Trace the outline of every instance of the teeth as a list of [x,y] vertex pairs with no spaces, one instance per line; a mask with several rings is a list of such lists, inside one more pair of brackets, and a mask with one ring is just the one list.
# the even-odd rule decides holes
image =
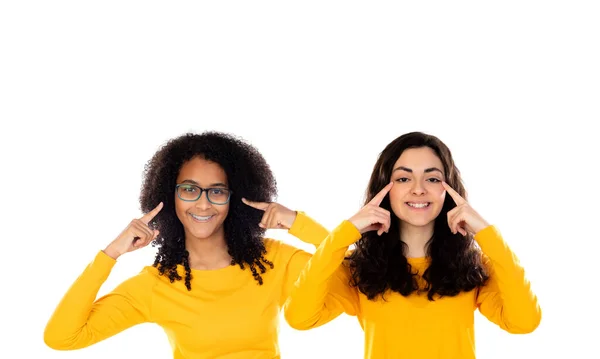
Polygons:
[[424,203],[414,203],[408,202],[407,204],[412,207],[417,208],[424,208],[428,206],[429,204],[428,202]]
[[196,219],[201,221],[205,221],[211,218],[212,216],[213,215],[209,216],[199,216],[192,214],[191,215],[192,217]]

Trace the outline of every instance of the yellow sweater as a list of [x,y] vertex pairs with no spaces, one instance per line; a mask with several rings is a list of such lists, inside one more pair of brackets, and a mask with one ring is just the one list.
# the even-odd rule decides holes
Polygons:
[[[485,264],[490,270],[491,276],[487,286],[453,297],[444,297],[431,302],[423,295],[412,295],[406,298],[397,293],[386,293],[386,302],[380,299],[372,301],[354,287],[348,284],[350,273],[343,261],[349,246],[360,238],[360,233],[350,222],[344,221],[323,241],[301,274],[284,309],[286,319],[291,326],[297,329],[307,329],[317,327],[331,321],[343,312],[357,317],[364,332],[364,358],[379,359],[386,358],[431,359],[435,358],[454,359],[475,359],[474,316],[475,309],[501,328],[511,333],[529,333],[537,327],[541,319],[540,307],[521,266],[495,227],[490,226],[476,234],[475,238],[485,255]],[[410,258],[409,263],[422,274],[428,265],[428,258]]]
[[[267,257],[275,266],[263,275],[263,285],[258,285],[248,269],[242,270],[236,265],[217,270],[192,270],[192,290],[188,292],[182,280],[171,283],[167,277],[159,275],[157,269],[151,266],[144,267],[139,274],[123,282],[110,293],[95,300],[101,286],[107,278],[116,261],[100,251],[67,292],[47,324],[44,335],[45,342],[49,347],[59,350],[69,350],[87,347],[137,324],[148,322],[156,323],[164,329],[172,346],[174,359],[209,358],[226,357],[231,359],[242,358],[279,358],[278,336],[279,314],[300,272],[310,257],[309,253],[276,240],[265,239]],[[289,233],[316,246],[329,234],[327,230],[300,211]],[[178,269],[183,276],[184,271],[181,265]]]

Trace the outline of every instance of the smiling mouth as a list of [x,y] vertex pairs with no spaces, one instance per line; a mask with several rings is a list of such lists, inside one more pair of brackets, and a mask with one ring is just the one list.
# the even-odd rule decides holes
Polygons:
[[195,215],[190,213],[191,217],[196,221],[201,222],[206,222],[210,220],[215,215],[205,216],[201,216]]
[[421,209],[426,208],[430,206],[431,202],[406,202],[406,204],[410,207],[417,209]]

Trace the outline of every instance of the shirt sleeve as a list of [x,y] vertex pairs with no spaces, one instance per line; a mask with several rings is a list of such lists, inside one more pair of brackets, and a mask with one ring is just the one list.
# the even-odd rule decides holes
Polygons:
[[317,248],[325,238],[329,235],[329,231],[323,226],[319,223],[304,213],[298,210],[296,219],[289,230],[288,233],[307,243],[312,244]]
[[343,221],[335,230],[330,233],[317,249],[314,255],[309,259],[299,275],[284,308],[285,319],[292,328],[303,330],[318,327],[334,319],[344,312],[350,315],[358,315],[358,294],[356,288],[349,285],[349,271],[344,265],[344,258],[349,246],[360,238],[360,233],[349,221]]
[[531,285],[525,274],[524,268],[520,264],[518,259],[503,239],[499,231],[493,226],[489,226],[475,235],[475,239],[479,244],[484,254],[484,264],[488,270],[489,278],[487,284],[479,289],[477,303],[479,310],[484,316],[504,330],[511,333],[530,333],[537,328],[541,320],[541,310],[537,297],[531,289]]
[[137,324],[150,321],[151,296],[154,279],[148,274],[143,272],[121,283],[111,292],[95,300],[99,290],[108,277],[116,261],[101,250],[71,286],[58,305],[46,326],[44,334],[44,342],[50,347],[57,350],[72,350],[86,347],[101,341]]

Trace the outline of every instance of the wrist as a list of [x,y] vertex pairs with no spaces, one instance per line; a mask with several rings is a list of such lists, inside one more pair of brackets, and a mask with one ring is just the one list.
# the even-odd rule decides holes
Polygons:
[[117,260],[122,254],[120,253],[110,245],[109,244],[103,251],[105,254],[115,260]]
[[489,222],[483,221],[481,223],[480,222],[476,228],[472,228],[474,229],[474,234],[478,233],[490,226]]
[[346,221],[353,226],[356,231],[358,231],[362,236],[363,232],[359,227],[358,224],[353,221],[352,218],[347,220]]

